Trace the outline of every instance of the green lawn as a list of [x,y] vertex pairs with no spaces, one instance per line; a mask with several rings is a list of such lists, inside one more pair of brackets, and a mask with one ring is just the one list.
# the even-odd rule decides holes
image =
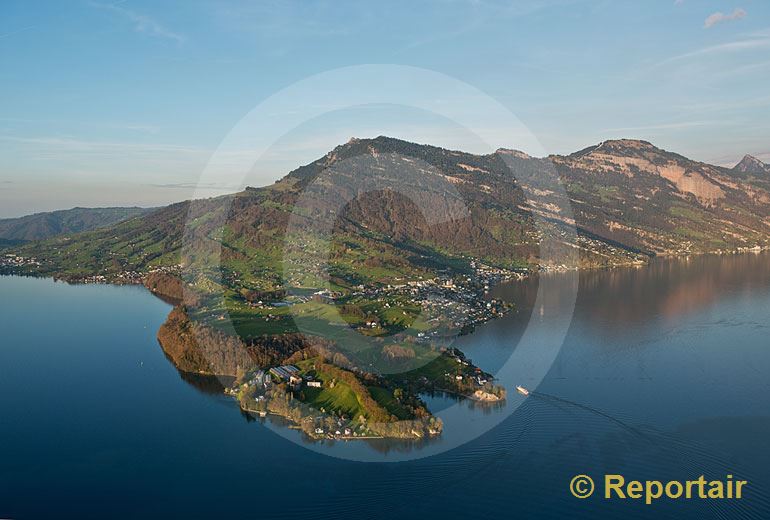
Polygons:
[[305,395],[305,402],[317,409],[323,408],[326,412],[340,412],[352,418],[365,414],[354,391],[347,385],[339,382],[332,388],[325,386],[322,388],[316,388],[306,387],[302,389]]
[[390,413],[395,416],[400,420],[406,420],[412,418],[411,414],[400,404],[398,400],[393,397],[392,391],[381,387],[369,386],[367,388],[374,399]]
[[464,365],[459,364],[452,358],[446,355],[437,355],[433,353],[436,357],[422,366],[413,370],[393,376],[397,379],[402,380],[417,380],[422,377],[426,378],[430,381],[441,381],[445,379],[444,373],[454,374],[467,372],[469,368]]
[[[334,378],[330,375],[322,371],[312,371],[316,379],[322,381],[324,387],[318,388],[303,386],[304,402],[319,410],[323,408],[326,412],[342,413],[351,418],[355,418],[366,413],[355,392],[346,382],[336,381],[332,389],[331,383]],[[302,372],[308,372],[314,363],[313,359],[296,363]]]

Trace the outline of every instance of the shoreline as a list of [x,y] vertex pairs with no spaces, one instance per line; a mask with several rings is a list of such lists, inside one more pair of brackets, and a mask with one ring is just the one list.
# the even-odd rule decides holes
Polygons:
[[[624,269],[645,267],[659,259],[664,260],[681,260],[691,257],[709,257],[736,256],[752,254],[761,254],[770,252],[770,245],[745,247],[735,249],[708,251],[668,252],[645,255],[646,261],[632,261],[605,265],[561,266],[533,266],[514,271],[515,275],[500,281],[500,283],[515,281],[519,281],[533,274],[569,272],[574,271],[582,272],[586,271]],[[63,276],[50,273],[41,273],[34,270],[24,270],[23,268],[32,265],[40,266],[36,259],[30,259],[33,263],[25,264],[8,264],[3,257],[3,251],[10,248],[0,248],[0,276],[12,276],[48,279],[73,285],[113,285],[117,286],[132,285],[141,285],[146,287],[154,294],[163,294],[152,290],[144,282],[144,278],[156,272],[179,276],[177,272],[170,272],[182,268],[177,266],[170,268],[165,267],[144,273],[129,271],[113,274],[108,277],[104,275],[80,276]],[[120,276],[128,273],[133,276],[127,277]],[[174,297],[167,295],[169,299]]]
[[[269,411],[265,412],[255,410],[251,410],[240,406],[240,411],[250,414],[256,419],[264,419],[269,420],[269,416],[279,417],[291,423],[286,428],[300,432],[304,434],[313,441],[322,441],[326,440],[343,441],[381,440],[387,439],[392,440],[401,440],[405,441],[410,439],[395,437],[388,437],[375,435],[347,436],[343,435],[339,436],[329,434],[325,435],[319,435],[306,432],[302,427],[291,420],[291,418],[281,414]],[[416,437],[416,439],[422,437]]]
[[[626,269],[637,269],[641,267],[649,267],[658,259],[665,261],[684,261],[691,257],[712,257],[760,255],[769,251],[770,247],[763,248],[749,248],[740,251],[692,253],[679,255],[661,255],[651,258],[642,264],[634,264],[587,267],[577,267],[569,269],[542,268],[536,271],[530,271],[517,278],[509,280],[504,280],[490,288],[490,290],[502,283],[508,283],[525,280],[532,274],[556,273],[571,271],[584,271]],[[81,285],[100,284],[121,286],[126,285],[142,285],[152,294],[168,304],[177,306],[181,300],[149,286],[146,282],[146,278],[132,280],[89,282],[78,282],[66,278],[28,273],[10,272],[0,269],[0,276],[9,276],[51,279],[56,282],[60,281],[72,285]],[[468,399],[481,404],[495,404],[505,399],[492,400],[478,399],[473,396],[436,386],[432,390],[455,396],[461,399]],[[326,434],[320,435],[310,434],[302,428],[299,423],[296,427],[314,441],[327,440],[364,440],[366,436],[347,437]],[[201,370],[195,371],[182,370],[172,359],[174,365],[180,372],[219,380],[225,377],[233,377],[227,374],[217,374]],[[368,436],[368,438],[385,438],[401,440],[414,440],[425,437],[416,434],[408,437],[396,436]],[[259,414],[259,410],[251,410],[243,407],[238,399],[239,407],[244,413]],[[267,411],[272,415],[281,417],[285,420],[292,422],[292,418],[284,414]],[[222,384],[225,395],[227,395],[227,387]],[[480,323],[494,320],[494,318]]]

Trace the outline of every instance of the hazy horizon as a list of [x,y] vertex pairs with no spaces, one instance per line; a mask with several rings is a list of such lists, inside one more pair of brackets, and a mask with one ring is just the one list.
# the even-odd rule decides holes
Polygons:
[[[5,104],[0,126],[0,218],[79,206],[157,206],[189,198],[199,186],[198,194],[215,195],[239,190],[241,183],[226,168],[217,182],[198,183],[210,157],[243,117],[270,97],[320,73],[363,64],[394,64],[437,72],[478,89],[517,117],[547,153],[565,154],[611,138],[643,139],[696,160],[719,165],[735,165],[746,153],[770,162],[766,137],[770,128],[770,99],[764,91],[770,75],[770,4],[682,0],[648,3],[571,0],[530,0],[516,3],[459,1],[365,7],[355,3],[289,2],[280,4],[191,2],[159,4],[140,0],[116,2],[4,2],[0,8],[0,42],[3,77],[0,88]],[[335,110],[280,136],[247,181],[254,185],[267,185],[299,165],[309,163],[352,136],[386,135],[478,154],[500,147],[530,150],[502,131],[495,142],[484,143],[470,129],[412,107],[374,106]],[[329,97],[343,105],[362,85],[354,81]],[[477,99],[455,99],[473,113]],[[480,128],[492,128],[491,121],[473,121]]]
[[[175,186],[181,190],[188,190],[188,197],[169,201],[154,205],[129,204],[123,205],[111,205],[107,204],[87,205],[77,204],[65,207],[53,207],[49,209],[44,209],[16,215],[8,215],[0,214],[0,219],[8,219],[19,218],[36,214],[58,211],[63,211],[81,208],[90,208],[131,207],[154,208],[189,200],[193,196],[196,189],[201,190],[201,188],[193,185],[185,186]],[[262,185],[246,184],[243,186],[260,187],[268,185],[284,176],[294,169],[305,165],[321,157],[321,154],[313,160],[296,165],[285,172],[277,176],[275,180]],[[236,193],[243,188],[239,188],[233,187],[229,192],[226,188],[221,188],[221,193],[209,195],[212,197]],[[356,136],[351,136],[348,140],[353,139],[372,139],[383,136],[391,138],[402,139],[398,137],[389,135],[382,135],[380,136],[368,136],[364,137]],[[592,143],[571,152],[576,152],[582,149],[600,143]],[[637,138],[629,137],[620,137],[616,139],[638,140]],[[428,145],[433,145],[432,143],[420,142],[415,144]],[[467,151],[459,148],[453,148],[454,151]],[[735,164],[726,164],[721,166],[731,167]],[[510,149],[516,149],[512,147],[503,147]],[[676,152],[676,150],[667,150],[671,152]],[[608,139],[604,141],[609,141],[614,139]],[[339,144],[344,144],[347,140]],[[699,160],[694,158],[689,159]]]

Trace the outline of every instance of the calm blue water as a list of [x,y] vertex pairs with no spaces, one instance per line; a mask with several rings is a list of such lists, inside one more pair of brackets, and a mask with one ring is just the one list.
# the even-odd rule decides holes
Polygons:
[[[526,399],[513,394],[504,408],[481,408],[435,395],[430,401],[435,410],[449,405],[445,439],[422,446],[352,443],[306,448],[241,415],[234,402],[200,383],[183,380],[161,351],[154,336],[170,307],[139,287],[69,286],[48,280],[0,277],[0,518],[205,518],[235,515],[242,518],[566,518],[767,518],[770,514],[770,347],[770,258],[767,254],[673,262],[661,261],[646,269],[581,273],[577,309],[564,346],[535,394]],[[625,474],[629,479],[688,479],[704,474],[720,479],[728,472],[751,482],[742,502],[663,501],[653,506],[594,498],[578,501],[566,488],[572,476],[581,472],[598,477],[608,472]],[[496,289],[498,294],[519,302],[519,312],[484,326],[457,342],[479,366],[500,369],[516,347],[525,323],[533,316],[549,322],[534,306],[537,279]],[[418,455],[425,458],[388,464],[352,462],[329,456],[353,449],[371,459],[393,461]],[[499,424],[469,443],[440,452],[474,425]],[[557,301],[559,284],[569,285],[569,276],[555,275]],[[516,374],[525,385],[536,386],[523,371]]]

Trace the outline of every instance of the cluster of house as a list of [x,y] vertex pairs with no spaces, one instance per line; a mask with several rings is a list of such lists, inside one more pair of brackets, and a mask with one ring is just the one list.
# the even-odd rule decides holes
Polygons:
[[[348,437],[353,436],[357,436],[357,433],[353,432],[351,428],[347,428],[338,429],[334,431],[330,431],[327,435],[339,437],[342,436]],[[315,435],[325,435],[325,430],[320,427],[316,427],[314,431]]]
[[[381,287],[366,288],[355,293],[366,298],[385,302],[384,307],[389,309],[390,305],[387,300],[395,296],[406,297],[409,301],[422,307],[425,319],[429,323],[434,324],[433,331],[418,333],[418,341],[430,341],[432,337],[439,338],[455,329],[483,322],[505,313],[506,309],[504,302],[494,299],[488,300],[483,297],[483,293],[488,289],[490,283],[494,283],[490,277],[479,279],[469,276],[454,279],[444,278],[436,278],[428,280],[410,281],[406,283]],[[376,320],[366,321],[365,327],[374,328],[380,325]]]
[[747,252],[758,253],[762,252],[763,250],[768,248],[768,246],[763,247],[759,245],[755,245],[751,247],[741,247],[737,248],[737,251],[741,253]]
[[[382,302],[385,308],[390,308],[394,297],[400,301],[404,298],[413,303],[421,306],[426,319],[432,326],[430,331],[421,332],[416,341],[423,342],[431,342],[455,334],[458,330],[484,322],[505,313],[508,308],[502,301],[484,298],[484,293],[497,282],[524,277],[524,271],[506,269],[490,266],[477,260],[469,260],[473,272],[460,276],[453,275],[448,269],[445,274],[428,279],[406,280],[402,283],[359,285],[349,295],[353,304],[360,298]],[[309,294],[293,294],[278,302],[265,301],[249,302],[250,307],[265,309],[271,307],[287,306],[312,300],[325,303],[332,304],[345,294],[327,289],[322,289]],[[376,317],[370,316],[358,329],[375,330],[385,325]],[[279,315],[269,314],[260,318],[267,321],[284,319]]]
[[74,278],[70,278],[69,281],[85,284],[104,284],[108,283],[119,284],[140,284],[143,278],[142,274],[136,271],[125,271],[111,275],[92,275]]
[[289,382],[292,385],[301,383],[302,379],[299,373],[299,369],[293,365],[284,365],[271,368],[269,371],[274,377],[281,381]]
[[268,388],[272,382],[272,378],[269,372],[262,370],[258,370],[253,376],[249,383],[250,385],[255,386],[262,388]]
[[[447,351],[448,355],[456,361],[460,366],[469,368],[462,368],[459,373],[452,374],[448,372],[443,375],[449,379],[453,378],[458,381],[468,380],[473,382],[480,386],[486,385],[489,381],[481,369],[473,366],[471,360],[467,359],[458,349],[451,349]],[[473,370],[469,370],[471,367]]]
[[158,266],[148,269],[148,274],[154,273],[177,274],[181,273],[182,269],[182,264],[174,264],[176,265],[162,266]]
[[28,258],[14,254],[7,254],[0,258],[0,267],[12,267],[35,266],[40,266],[39,261],[32,257]]
[[[298,368],[293,365],[282,365],[270,369],[268,373],[280,381],[285,382],[292,386],[296,387],[302,385],[303,379]],[[304,378],[305,385],[312,388],[322,388],[322,382],[315,380],[311,375],[306,375]],[[264,383],[265,386],[270,383]]]
[[140,284],[144,276],[142,274],[136,271],[123,271],[112,276],[100,275],[92,275],[83,277],[77,280],[79,283],[88,284],[102,284],[106,283],[125,284]]
[[302,376],[298,368],[293,365],[283,365],[274,367],[267,370],[257,370],[251,377],[246,384],[259,389],[267,389],[275,382],[284,382],[296,388],[300,386],[303,382],[307,387],[316,388],[320,388],[323,386],[322,382],[317,380],[309,375]]
[[[567,238],[566,231],[560,231],[560,233],[565,239],[565,243],[569,243],[569,241],[574,241],[581,248],[588,251],[602,255],[608,252],[614,255],[626,257],[629,263],[640,265],[646,264],[646,258],[641,254],[630,251],[589,237],[584,235],[579,235],[575,238]],[[566,271],[577,270],[577,267],[573,265],[559,264],[555,265],[545,265],[538,268],[541,271],[545,271],[562,272]]]
[[476,260],[471,260],[470,265],[474,270],[477,278],[485,280],[485,282],[492,282],[507,281],[513,279],[522,279],[525,275],[525,270],[511,270],[490,266]]
[[328,289],[323,289],[313,293],[313,299],[320,302],[325,303],[333,303],[335,299],[336,299],[342,296],[342,293],[331,291]]

